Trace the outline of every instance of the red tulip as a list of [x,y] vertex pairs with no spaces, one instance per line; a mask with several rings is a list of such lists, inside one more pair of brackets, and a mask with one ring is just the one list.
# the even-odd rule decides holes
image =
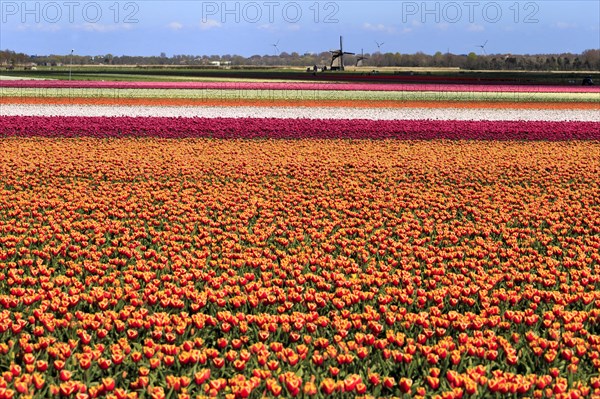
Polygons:
[[322,392],[328,395],[333,393],[335,390],[336,385],[335,381],[330,378],[326,378],[320,383],[320,388]]

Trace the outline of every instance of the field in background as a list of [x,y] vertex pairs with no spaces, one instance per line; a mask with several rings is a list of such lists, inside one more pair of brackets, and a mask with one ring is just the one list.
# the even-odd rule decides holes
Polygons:
[[314,77],[311,72],[306,72],[306,67],[289,67],[285,68],[275,67],[264,68],[254,67],[232,67],[231,69],[164,66],[166,67],[124,66],[64,66],[60,67],[39,67],[35,70],[0,71],[0,76],[16,76],[68,80],[70,68],[73,80],[165,81],[176,80],[237,79],[279,80],[356,81],[425,83],[429,82],[448,83],[475,83],[536,84],[581,85],[583,78],[590,76],[598,84],[600,77],[600,72],[550,71],[546,72],[530,71],[482,71],[460,70],[456,68],[435,68],[367,67],[349,67],[343,72],[320,72]]

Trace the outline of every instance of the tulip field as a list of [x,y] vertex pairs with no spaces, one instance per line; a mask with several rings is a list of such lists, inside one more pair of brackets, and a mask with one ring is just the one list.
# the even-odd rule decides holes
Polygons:
[[600,398],[600,89],[595,87],[233,82],[120,82],[0,81],[0,399],[23,398],[382,398]]

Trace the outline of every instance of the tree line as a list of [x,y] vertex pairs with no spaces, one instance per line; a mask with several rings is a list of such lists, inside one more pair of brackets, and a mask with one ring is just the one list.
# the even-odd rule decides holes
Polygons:
[[[412,54],[390,53],[365,53],[362,66],[375,68],[380,67],[442,67],[481,70],[522,70],[545,71],[596,71],[600,70],[600,49],[588,49],[579,54],[568,53],[556,54],[513,55],[509,54],[477,54],[473,52],[466,54],[455,54],[438,52],[432,55],[419,52]],[[111,54],[97,55],[31,55],[3,49],[0,53],[0,65],[4,68],[16,68],[34,65],[58,66],[75,65],[137,65],[160,66],[208,66],[225,63],[232,66],[288,66],[305,67],[329,65],[332,55],[328,52],[300,54],[296,52],[270,55],[254,55],[247,57],[236,55],[175,55],[168,57],[164,52],[157,56],[132,56],[126,55],[116,56]],[[346,55],[344,61],[346,66],[356,65],[358,55]]]

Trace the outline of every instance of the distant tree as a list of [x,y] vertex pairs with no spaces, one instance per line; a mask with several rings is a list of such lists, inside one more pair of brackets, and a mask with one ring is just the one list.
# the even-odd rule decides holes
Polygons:
[[510,70],[511,69],[516,69],[517,65],[517,58],[513,56],[507,56],[505,59],[505,68]]
[[241,56],[235,55],[237,56],[233,56],[231,60],[232,65],[237,65],[239,66],[248,64],[246,62],[246,58]]
[[600,70],[600,49],[589,49],[582,52],[581,57],[582,62],[586,69],[595,70]]
[[444,66],[445,63],[444,56],[440,51],[437,51],[433,56],[433,66]]
[[471,52],[467,55],[466,66],[468,67],[466,68],[473,69],[477,68],[478,64],[478,58],[476,54],[477,53]]
[[414,56],[414,66],[421,67],[426,67],[430,65],[430,62],[431,56],[419,51],[419,52],[415,53]]

